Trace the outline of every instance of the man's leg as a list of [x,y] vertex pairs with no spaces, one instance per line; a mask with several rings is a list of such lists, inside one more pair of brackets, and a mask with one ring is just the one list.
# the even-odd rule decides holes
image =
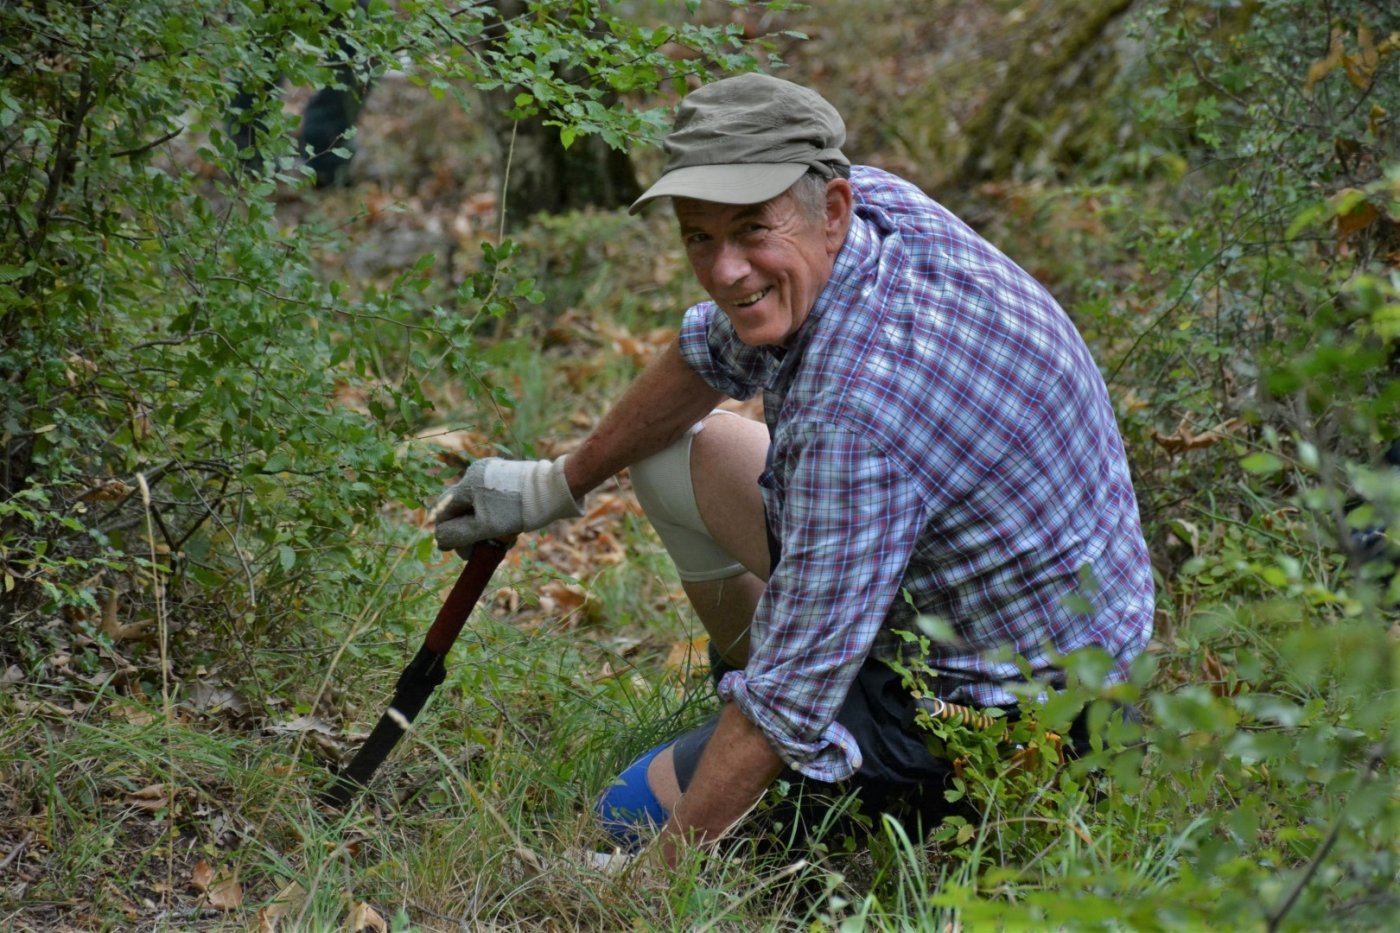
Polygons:
[[769,573],[769,558],[763,505],[757,482],[764,466],[768,444],[767,428],[746,418],[725,414],[712,414],[674,446],[631,468],[635,492],[677,565],[685,592],[722,659],[741,668],[747,661],[747,633],[755,607]]
[[757,481],[765,466],[769,441],[766,426],[738,416],[713,416],[705,420],[705,428],[693,438],[691,453],[691,477],[697,505],[704,525],[718,545],[744,565],[745,572],[733,577],[701,581],[683,581],[684,591],[710,635],[720,657],[732,665],[742,667],[748,658],[748,631],[757,602],[764,589],[770,572],[765,513]]
[[[729,664],[740,668],[747,662],[749,625],[770,571],[764,509],[757,481],[764,467],[769,440],[766,427],[748,419],[723,413],[708,416],[677,444],[631,468],[634,490],[677,566],[686,593],[706,629],[716,653]],[[680,796],[670,743],[646,753],[629,767],[597,804],[605,825],[623,845],[635,845],[636,837],[628,823],[656,822],[658,805],[668,815]]]

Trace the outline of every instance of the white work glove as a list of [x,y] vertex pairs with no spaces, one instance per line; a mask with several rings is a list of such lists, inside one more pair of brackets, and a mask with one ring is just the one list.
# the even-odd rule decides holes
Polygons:
[[494,458],[479,459],[469,467],[463,478],[439,499],[428,517],[434,522],[437,545],[442,550],[460,550],[486,539],[502,539],[540,528],[557,519],[583,515],[582,504],[571,495],[564,473],[565,456],[552,461],[517,461]]

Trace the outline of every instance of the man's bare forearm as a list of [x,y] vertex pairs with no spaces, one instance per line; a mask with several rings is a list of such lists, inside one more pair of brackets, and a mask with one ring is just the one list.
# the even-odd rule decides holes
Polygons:
[[663,449],[681,437],[682,433],[711,410],[723,396],[703,381],[685,362],[676,343],[672,343],[655,362],[642,372],[594,430],[570,456],[566,464],[565,475],[571,491],[579,498],[625,467]]
[[659,839],[663,856],[669,864],[675,864],[677,856],[676,842],[681,839],[702,843],[716,840],[750,811],[782,770],[783,763],[761,731],[743,715],[735,704],[729,703],[724,708],[715,731],[707,745],[688,788],[676,805]]

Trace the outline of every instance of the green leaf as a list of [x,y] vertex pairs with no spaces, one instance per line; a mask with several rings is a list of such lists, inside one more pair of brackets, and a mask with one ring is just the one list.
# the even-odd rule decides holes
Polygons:
[[1248,473],[1260,475],[1274,474],[1283,470],[1285,465],[1281,459],[1272,453],[1262,451],[1258,451],[1243,458],[1240,462],[1241,467]]
[[38,266],[34,259],[21,266],[0,265],[0,284],[6,284],[21,280],[31,275],[37,270]]
[[916,618],[915,623],[920,632],[932,642],[947,644],[955,643],[958,639],[952,625],[944,617],[933,615],[920,615]]

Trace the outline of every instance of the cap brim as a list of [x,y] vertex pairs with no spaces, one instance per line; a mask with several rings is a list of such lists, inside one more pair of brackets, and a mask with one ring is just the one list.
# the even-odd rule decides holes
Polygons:
[[757,204],[778,196],[794,184],[807,171],[808,165],[801,163],[753,163],[748,164],[708,165],[678,168],[666,173],[629,207],[629,213],[634,214],[648,202],[665,197],[682,197],[724,204]]

